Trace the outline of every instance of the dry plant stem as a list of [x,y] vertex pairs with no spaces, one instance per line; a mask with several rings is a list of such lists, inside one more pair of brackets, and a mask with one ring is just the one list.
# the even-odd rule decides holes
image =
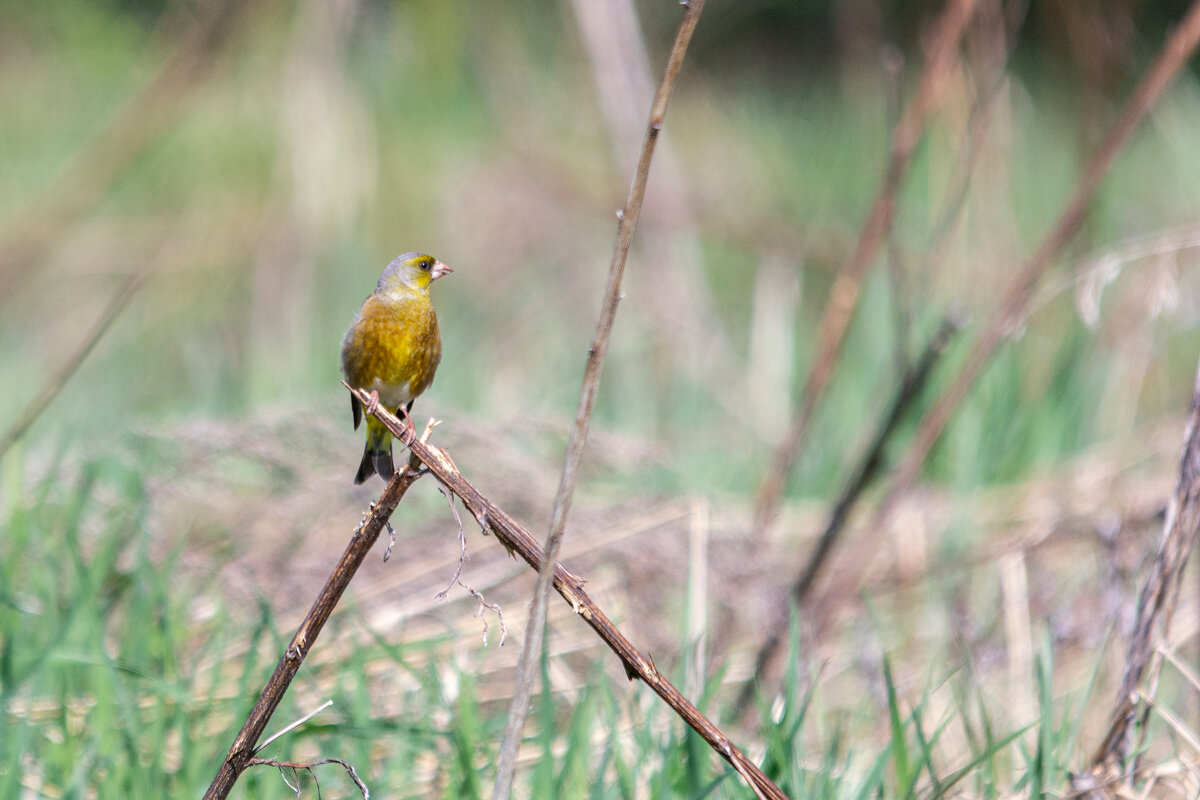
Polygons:
[[[665,677],[658,672],[651,658],[642,655],[614,625],[584,590],[584,580],[574,575],[561,565],[554,562],[552,574],[554,588],[620,659],[627,675],[641,679],[746,780],[758,797],[782,800],[788,797]],[[478,492],[459,471],[445,451],[420,441],[383,407],[375,415],[440,482],[457,495],[476,520],[512,553],[518,556],[534,569],[540,569],[545,560],[543,550],[528,531]],[[350,389],[365,403],[367,394]]]
[[517,753],[522,737],[544,632],[546,607],[556,561],[571,504],[603,366],[621,294],[621,283],[626,262],[643,204],[651,162],[670,98],[688,46],[703,8],[704,0],[690,0],[677,32],[663,76],[657,88],[636,169],[623,209],[619,214],[618,232],[602,307],[588,356],[577,410],[552,511],[550,528],[545,546],[543,563],[537,564],[539,574],[520,658],[492,795],[493,800],[507,800],[511,793]]
[[1155,673],[1154,657],[1168,636],[1171,617],[1177,602],[1184,569],[1200,528],[1200,366],[1198,368],[1184,440],[1177,485],[1164,522],[1162,537],[1154,564],[1143,586],[1139,599],[1136,621],[1125,663],[1125,669],[1106,736],[1094,756],[1089,771],[1075,780],[1097,792],[1091,782],[1104,783],[1112,776],[1124,773],[1125,762],[1131,752],[1139,688],[1148,670]]
[[988,67],[987,74],[980,83],[981,91],[972,106],[965,125],[965,138],[961,145],[947,182],[946,200],[933,225],[925,268],[927,285],[939,273],[949,251],[951,238],[966,207],[967,196],[976,166],[991,126],[992,116],[1006,81],[1005,67],[1018,43],[1017,33],[1028,14],[1028,0],[1014,0],[1005,11],[1005,51],[1002,58]]
[[273,713],[349,583],[407,490],[422,474],[415,458],[410,458],[408,467],[395,474],[364,520],[356,529],[337,564],[255,703],[204,797],[208,800],[227,797],[238,777],[253,762],[257,743]]
[[[700,246],[695,210],[691,206],[682,168],[668,138],[663,135],[656,147],[654,165],[658,202],[649,197],[642,217],[666,222],[640,241],[640,255],[653,265],[643,285],[651,307],[650,347],[705,353],[702,359],[684,358],[673,363],[700,386],[716,386],[742,380],[749,364],[735,349],[711,291],[701,272],[690,267]],[[655,77],[634,0],[570,0],[577,26],[588,59],[600,109],[608,128],[617,165],[633,173],[646,119],[642,99],[653,96]],[[717,390],[708,394],[734,418],[746,420],[744,394]],[[755,414],[748,419],[757,435],[762,435],[761,424]],[[775,435],[763,440],[773,442]]]
[[757,494],[752,539],[760,542],[777,513],[790,473],[801,448],[817,404],[833,373],[848,324],[855,308],[866,271],[885,240],[894,218],[897,193],[913,152],[919,142],[928,118],[940,100],[943,86],[951,68],[964,30],[975,8],[976,0],[951,0],[939,24],[916,94],[894,131],[889,159],[884,178],[852,254],[834,282],[820,324],[814,360],[795,415],[787,433],[775,452]]
[[72,377],[140,287],[148,273],[143,269],[129,277],[120,287],[92,329],[87,333],[71,356],[48,378],[20,416],[0,438],[0,459],[22,437]]
[[1191,56],[1200,40],[1200,0],[1196,1],[1166,44],[1158,59],[1137,87],[1116,121],[1091,156],[1071,197],[1056,223],[1009,289],[1003,302],[968,355],[956,378],[925,417],[908,451],[898,467],[889,492],[879,510],[873,529],[881,526],[895,501],[909,486],[935,441],[1000,342],[1023,323],[1035,288],[1058,254],[1079,229],[1088,206],[1102,179],[1135,128],[1166,87]]
[[[910,364],[910,341],[912,318],[908,285],[908,271],[905,267],[903,247],[893,226],[889,226],[884,235],[884,244],[888,292],[892,300],[889,304],[891,314],[894,367],[897,372],[906,371]],[[894,130],[898,124],[903,107],[903,57],[897,52],[886,52],[881,54],[887,126]]]
[[9,297],[17,279],[28,272],[45,251],[60,239],[65,223],[94,205],[135,156],[143,150],[161,128],[181,107],[188,90],[197,86],[211,60],[211,54],[236,31],[239,16],[255,3],[236,0],[219,0],[213,3],[202,3],[192,28],[150,81],[127,100],[91,138],[86,141],[60,169],[48,189],[0,230],[0,297]]
[[[845,525],[851,510],[867,486],[874,480],[883,464],[884,450],[905,414],[924,389],[933,371],[933,367],[962,325],[951,316],[944,319],[915,365],[904,375],[888,411],[858,467],[847,482],[809,559],[789,592],[789,599],[799,605],[803,603]],[[743,686],[736,703],[738,711],[746,710],[752,698],[755,686],[763,680],[782,642],[787,618],[786,606],[776,616],[776,621],[757,655],[752,679]]]

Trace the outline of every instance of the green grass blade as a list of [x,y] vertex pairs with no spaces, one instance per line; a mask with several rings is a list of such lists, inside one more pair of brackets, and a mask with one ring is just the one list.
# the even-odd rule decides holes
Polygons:
[[882,659],[882,666],[887,697],[889,722],[891,735],[891,747],[893,754],[895,781],[898,793],[906,792],[914,780],[910,767],[909,753],[896,690],[889,660],[885,653]]

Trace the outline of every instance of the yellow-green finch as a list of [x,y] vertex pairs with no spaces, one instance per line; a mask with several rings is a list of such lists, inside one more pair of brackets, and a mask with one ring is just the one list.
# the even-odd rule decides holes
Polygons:
[[[374,292],[364,302],[344,338],[341,357],[343,373],[349,385],[370,393],[370,400],[366,406],[366,447],[354,482],[359,485],[376,472],[386,481],[393,476],[392,435],[372,414],[380,404],[398,416],[403,406],[408,426],[413,426],[408,416],[414,400],[430,386],[441,358],[441,341],[436,315],[428,295],[432,281],[453,270],[431,256],[413,252],[396,257],[383,271]],[[358,398],[352,395],[351,402],[354,425],[356,430],[365,411]]]

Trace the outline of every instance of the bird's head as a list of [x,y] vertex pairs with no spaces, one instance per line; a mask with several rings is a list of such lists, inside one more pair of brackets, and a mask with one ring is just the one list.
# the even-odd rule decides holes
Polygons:
[[381,275],[376,292],[383,294],[389,293],[405,288],[422,293],[427,292],[432,281],[453,271],[447,266],[430,255],[410,252],[396,258],[387,266]]

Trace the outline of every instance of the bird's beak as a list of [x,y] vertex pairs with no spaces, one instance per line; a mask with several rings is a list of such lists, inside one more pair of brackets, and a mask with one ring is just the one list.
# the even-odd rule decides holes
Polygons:
[[431,279],[436,279],[446,274],[454,272],[451,268],[439,261],[436,261],[432,268],[430,275],[431,275]]

